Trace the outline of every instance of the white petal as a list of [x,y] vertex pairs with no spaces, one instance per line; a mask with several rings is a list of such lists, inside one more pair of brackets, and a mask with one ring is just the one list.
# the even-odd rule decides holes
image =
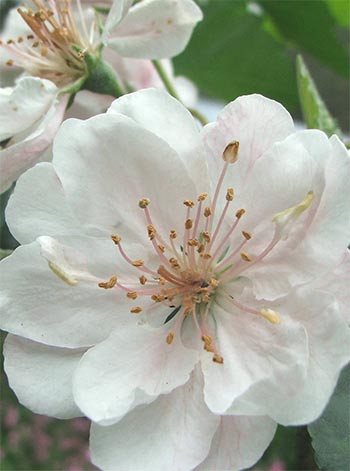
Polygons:
[[[104,290],[100,288],[93,282],[80,282],[74,286],[70,286],[51,271],[46,260],[41,256],[38,242],[29,245],[20,247],[10,256],[5,259],[0,263],[2,288],[2,296],[0,300],[1,318],[1,328],[14,334],[22,336],[38,342],[56,346],[71,348],[89,346],[105,339],[114,328],[121,327],[128,317],[120,314],[123,309],[125,297],[119,296],[116,290]],[[106,245],[106,258],[111,257]],[[94,245],[90,245],[90,251],[94,253]],[[102,253],[97,246],[97,253]]]
[[249,468],[257,462],[270,443],[275,433],[277,423],[267,417],[233,416],[235,417],[221,417],[220,425],[213,439],[211,449],[208,456],[205,461],[198,466],[194,471],[236,471]]
[[69,203],[85,227],[108,235],[117,232],[123,237],[139,240],[148,245],[145,215],[138,205],[140,199],[146,197],[151,199],[150,212],[156,216],[154,223],[166,238],[175,221],[182,229],[186,212],[183,205],[183,199],[194,198],[198,194],[195,183],[190,177],[187,170],[177,155],[164,141],[141,127],[132,120],[119,114],[109,114],[94,117],[86,121],[68,120],[62,125],[54,145],[54,165],[65,189]]
[[[259,381],[266,379],[275,387],[294,391],[300,381],[304,378],[307,365],[307,341],[304,328],[286,318],[282,318],[282,322],[278,325],[272,325],[265,319],[233,308],[228,312],[220,307],[215,305],[216,334],[217,350],[224,360],[223,365],[212,362],[212,354],[204,352],[202,358],[202,368],[205,380],[204,394],[207,405],[215,413],[225,413],[234,400]],[[281,374],[286,380],[291,376],[295,382],[280,384],[279,378]],[[227,305],[224,309],[231,309]],[[237,414],[244,413],[237,410]]]
[[29,128],[45,115],[49,110],[56,99],[57,91],[57,87],[50,81],[32,77],[25,77],[20,79],[12,90],[0,88],[0,142],[22,132]]
[[188,383],[167,395],[163,395],[151,404],[139,407],[130,413],[119,423],[110,427],[104,427],[93,424],[90,437],[90,448],[93,463],[105,471],[189,471],[201,462],[208,454],[212,438],[217,428],[220,419],[209,412],[203,400],[201,379],[194,376]]
[[202,19],[202,13],[198,6],[191,0],[145,0],[132,7],[117,28],[108,42],[108,46],[115,50],[123,56],[127,57],[156,59],[169,58],[178,54],[186,47],[196,23]]
[[[6,220],[13,236],[22,244],[31,242],[43,234],[52,236],[60,234],[82,235],[82,230],[81,226],[68,205],[62,184],[51,163],[41,163],[26,172],[18,181],[14,191],[10,198],[6,211]],[[30,199],[26,196],[30,194]]]
[[74,396],[78,405],[91,420],[104,424],[110,424],[117,421],[135,406],[135,396],[138,389],[147,395],[138,399],[137,403],[148,402],[161,394],[165,394],[188,381],[191,372],[199,358],[198,352],[187,349],[182,345],[180,336],[175,336],[173,343],[169,346],[166,341],[166,337],[169,330],[168,326],[156,329],[152,329],[146,325],[131,325],[124,329],[118,329],[111,334],[109,338],[92,349],[85,354],[77,369],[74,381]]
[[208,158],[212,179],[215,185],[222,168],[222,155],[227,145],[233,141],[239,141],[238,161],[233,165],[229,166],[226,186],[234,186],[237,192],[244,186],[245,181],[256,161],[276,142],[282,140],[294,131],[294,125],[291,117],[284,107],[275,101],[256,94],[240,97],[226,106],[218,115],[217,121],[204,127],[202,134],[203,141],[208,150]]
[[[309,423],[315,420],[319,417],[326,406],[336,385],[341,370],[350,360],[350,332],[339,310],[338,305],[330,296],[306,286],[291,294],[285,302],[289,310],[289,315],[304,326],[307,333],[309,350],[306,375],[304,380],[299,385],[298,389],[287,394],[278,385],[272,386],[267,380],[255,385],[234,404],[230,411],[232,413],[267,414],[282,425],[297,425]],[[290,382],[295,382],[291,376]]]
[[104,33],[102,38],[105,43],[109,35],[113,30],[122,20],[128,12],[134,0],[113,0],[112,4],[104,25]]
[[192,116],[186,108],[176,100],[164,91],[152,89],[149,89],[126,95],[114,101],[107,113],[120,113],[132,119],[144,128],[153,133],[168,143],[168,145],[176,151],[188,169],[190,175],[194,177],[198,182],[202,182],[203,191],[208,188],[208,179],[205,159],[204,150],[200,141],[198,128]]
[[81,416],[82,414],[74,402],[72,391],[72,375],[79,361],[85,350],[79,349],[67,349],[51,347],[8,334],[4,344],[5,370],[8,377],[10,386],[16,394],[20,402],[35,413],[48,415],[63,419]]

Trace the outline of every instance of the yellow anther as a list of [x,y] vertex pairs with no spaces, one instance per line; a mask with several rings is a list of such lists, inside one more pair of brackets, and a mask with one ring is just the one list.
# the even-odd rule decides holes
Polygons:
[[138,306],[131,308],[130,312],[134,314],[138,314],[142,312],[142,308]]
[[232,188],[228,188],[226,194],[226,200],[228,201],[232,201],[234,198],[234,189]]
[[35,48],[39,46],[39,41],[35,41],[32,45],[33,48]]
[[220,364],[223,364],[224,362],[224,360],[222,356],[216,353],[213,356],[213,362]]
[[210,259],[211,257],[212,259],[212,255],[209,253],[202,253],[200,254],[201,258],[202,258],[206,260]]
[[138,295],[136,292],[129,292],[125,295],[130,299],[135,299],[133,300],[137,299]]
[[192,228],[193,224],[192,218],[191,220],[190,218],[186,220],[185,223],[185,227],[187,230]]
[[210,294],[203,294],[201,300],[203,301],[201,302],[208,303],[209,303],[210,299]]
[[12,39],[8,39],[7,41],[7,45],[8,43],[9,45],[14,43],[14,40]]
[[252,237],[252,236],[249,232],[245,231],[242,231],[242,234],[246,240],[250,240]]
[[98,283],[98,285],[100,288],[109,289],[113,288],[116,284],[117,282],[117,278],[116,276],[112,276],[107,282],[102,282]]
[[192,208],[193,206],[194,208],[195,202],[192,200],[187,199],[189,200],[184,200],[183,204],[186,206]]
[[171,239],[175,239],[177,236],[177,234],[175,230],[171,230],[170,233],[170,237]]
[[217,279],[213,278],[211,278],[209,282],[210,286],[214,288],[217,288],[218,284],[219,286],[219,281]]
[[139,280],[141,285],[145,285],[147,281],[147,278],[143,275],[139,277]]
[[199,243],[198,239],[194,238],[195,239],[189,239],[188,241],[188,245],[192,247],[200,245],[199,244]]
[[273,324],[278,324],[281,322],[279,314],[277,312],[267,308],[268,309],[262,309],[260,310],[260,314],[266,319]]
[[202,234],[202,236],[205,242],[209,243],[211,239],[211,236],[209,232],[207,231],[203,231]]
[[121,237],[120,237],[116,234],[112,234],[111,237],[112,241],[117,245],[120,243],[121,239]]
[[200,244],[197,250],[198,253],[202,253],[205,249],[205,245],[204,244]]
[[203,213],[205,217],[209,217],[212,213],[212,211],[210,207],[206,207],[204,210],[204,213]]
[[28,35],[27,36],[28,41],[29,40],[34,39],[34,35],[30,34]]
[[208,195],[208,193],[201,193],[198,197],[198,201],[204,201]]
[[21,37],[18,37],[17,41],[18,43],[22,43],[23,41],[23,37],[19,36]]
[[152,224],[149,224],[147,227],[148,235],[151,241],[152,240],[155,238],[156,234],[156,230]]
[[223,160],[229,163],[233,163],[237,161],[238,157],[239,147],[239,142],[237,141],[231,141],[226,147],[223,153]]
[[241,254],[240,255],[242,260],[248,262],[252,261],[252,259],[247,252],[241,252]]
[[179,268],[180,266],[177,259],[173,257],[169,259],[170,264],[175,268]]
[[136,260],[132,262],[132,265],[136,267],[140,267],[144,265],[144,261],[140,259],[138,260]]
[[170,332],[170,334],[169,332],[166,338],[166,342],[170,345],[173,341],[174,337],[174,333]]
[[143,198],[139,200],[139,204],[138,202],[140,208],[145,209],[150,203],[150,199],[148,198]]
[[12,66],[14,63],[15,62],[11,59],[9,59],[8,61],[7,59],[6,65],[8,66]]
[[244,208],[242,208],[238,210],[235,215],[239,220],[245,213],[246,212]]
[[159,243],[158,247],[160,251],[164,253],[165,251],[165,246],[164,245],[160,245]]

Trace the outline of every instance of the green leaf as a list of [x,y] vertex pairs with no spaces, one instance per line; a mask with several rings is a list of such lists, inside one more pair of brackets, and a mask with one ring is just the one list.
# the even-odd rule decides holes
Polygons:
[[327,5],[331,13],[334,17],[339,25],[347,27],[350,23],[350,0],[326,0]]
[[298,102],[293,62],[289,56],[285,53],[284,46],[263,29],[263,18],[248,11],[246,2],[241,0],[233,1],[214,1],[201,5],[204,15],[203,21],[199,23],[195,30],[189,45],[183,53],[174,60],[176,72],[185,75],[195,82],[203,94],[221,99],[225,101],[230,101],[240,95],[252,93],[260,93],[280,101],[290,110],[296,109]]
[[303,59],[300,55],[297,58],[297,78],[299,97],[305,122],[309,128],[316,128],[322,130],[328,135],[337,134],[340,138],[342,134],[336,122],[329,112],[325,104],[319,94],[317,88]]
[[[348,52],[345,46],[341,43],[336,34],[338,24],[327,3],[323,0],[312,1],[308,0],[292,0],[286,1],[264,0],[258,0],[264,11],[274,22],[283,37],[289,41],[290,45],[309,53],[344,77],[348,77],[349,69],[349,61]],[[332,3],[338,3],[333,0]]]
[[350,393],[350,364],[343,371],[340,377],[336,390],[327,407],[322,417],[308,427],[309,432],[312,438],[312,445],[315,451],[315,456],[320,469],[330,471],[350,470],[350,409],[349,405]]

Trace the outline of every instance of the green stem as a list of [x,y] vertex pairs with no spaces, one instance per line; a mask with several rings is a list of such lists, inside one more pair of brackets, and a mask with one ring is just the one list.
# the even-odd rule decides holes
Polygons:
[[[183,103],[178,93],[170,79],[163,66],[160,61],[154,60],[152,62],[167,91],[175,98],[182,103]],[[197,110],[192,108],[187,108],[193,116],[204,125],[208,124],[207,118],[201,113]]]

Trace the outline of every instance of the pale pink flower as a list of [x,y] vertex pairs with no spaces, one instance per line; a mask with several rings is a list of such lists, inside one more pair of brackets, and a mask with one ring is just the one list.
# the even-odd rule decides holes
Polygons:
[[5,344],[5,368],[11,385],[21,402],[34,411],[63,418],[86,414],[93,422],[90,441],[92,461],[106,471],[239,470],[255,464],[275,434],[276,422],[286,425],[306,424],[320,416],[334,389],[341,369],[350,359],[348,327],[339,300],[337,279],[324,289],[323,284],[337,269],[343,271],[344,256],[350,235],[349,185],[350,161],[346,149],[335,135],[329,139],[320,131],[295,132],[291,118],[282,105],[258,95],[241,97],[225,107],[217,120],[200,131],[188,111],[164,91],[146,90],[117,99],[107,113],[84,121],[71,120],[64,123],[55,142],[53,163],[40,163],[20,178],[7,209],[7,220],[13,234],[23,245],[0,264],[4,274],[0,299],[2,314],[1,327],[10,332]]

